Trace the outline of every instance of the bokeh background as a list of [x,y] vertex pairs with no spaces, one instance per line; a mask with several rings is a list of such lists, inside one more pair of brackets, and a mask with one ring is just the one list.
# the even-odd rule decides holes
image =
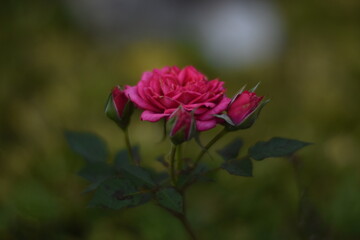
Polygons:
[[[188,195],[189,218],[200,239],[258,240],[299,239],[360,239],[360,114],[359,110],[360,70],[360,2],[356,0],[287,1],[283,0],[264,1],[256,0],[241,1],[169,0],[142,1],[138,0],[12,0],[1,2],[0,14],[0,239],[142,239],[149,240],[166,239],[185,240],[186,235],[179,223],[164,211],[151,204],[132,209],[116,211],[85,208],[91,195],[81,194],[87,183],[76,174],[84,162],[80,157],[71,152],[64,139],[63,130],[91,131],[106,139],[113,154],[124,145],[121,131],[103,115],[103,108],[109,92],[114,85],[136,84],[144,71],[169,65],[193,65],[212,78],[220,77],[225,82],[230,96],[246,83],[250,87],[261,81],[258,92],[272,99],[252,129],[231,134],[214,147],[219,148],[235,137],[240,136],[246,141],[246,147],[274,136],[293,138],[316,143],[301,151],[297,157],[298,164],[296,168],[287,159],[271,159],[254,163],[254,178],[236,177],[220,172],[215,183],[202,183],[190,188]],[[158,124],[138,121],[138,112],[134,117],[130,129],[133,142],[140,145],[145,165],[161,171],[161,165],[153,159],[168,149],[170,143],[160,142],[161,128]],[[191,143],[185,146],[189,157],[199,150]],[[201,137],[204,141],[220,129],[214,129]],[[211,163],[215,164],[219,157],[213,151]]]

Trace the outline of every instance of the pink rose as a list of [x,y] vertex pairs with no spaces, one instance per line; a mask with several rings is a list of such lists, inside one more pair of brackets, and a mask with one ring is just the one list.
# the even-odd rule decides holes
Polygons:
[[194,116],[196,123],[196,127],[198,131],[204,131],[215,127],[218,121],[214,115],[219,114],[226,109],[230,101],[224,94],[225,90],[223,86],[225,83],[216,79],[209,81],[206,76],[199,72],[193,66],[188,66],[182,69],[175,67],[165,67],[161,69],[156,69],[151,72],[145,72],[136,86],[127,86],[125,92],[129,97],[139,108],[144,110],[140,119],[152,122],[158,121],[163,118],[168,119],[171,114],[180,106],[185,110],[189,112],[194,111]]
[[227,112],[227,114],[234,124],[235,125],[240,125],[250,114],[254,112],[259,105],[260,102],[262,101],[263,97],[258,97],[254,92],[244,91],[235,97],[229,105]]

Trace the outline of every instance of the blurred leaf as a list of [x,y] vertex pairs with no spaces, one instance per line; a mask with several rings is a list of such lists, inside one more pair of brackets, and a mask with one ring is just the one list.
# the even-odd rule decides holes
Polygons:
[[10,198],[16,209],[18,215],[29,216],[41,221],[50,221],[59,218],[64,210],[64,206],[59,200],[59,196],[53,193],[54,189],[47,187],[43,183],[31,180],[32,179],[26,179],[26,181],[20,182],[12,187],[10,194]]
[[135,162],[132,162],[132,161],[129,156],[128,151],[125,149],[118,151],[115,157],[115,167],[116,169],[120,169],[122,165],[131,165],[135,163],[138,164],[140,163],[141,159],[139,151],[140,150],[139,146],[134,146],[132,147],[132,151],[134,158]]
[[168,188],[163,188],[156,192],[156,199],[160,205],[175,212],[179,213],[183,213],[183,198],[181,194],[178,191],[171,187],[166,187]]
[[225,169],[227,172],[233,175],[249,177],[252,177],[252,173],[253,167],[251,159],[249,157],[245,157],[245,158],[229,160],[222,164],[221,168]]
[[96,189],[100,184],[100,183],[109,178],[113,176],[114,176],[115,172],[113,168],[109,165],[105,163],[101,162],[96,162],[98,163],[89,163],[82,169],[78,172],[78,175],[84,178],[90,182],[92,183],[84,190],[84,192],[88,192]]
[[225,161],[236,158],[238,155],[240,150],[243,145],[243,141],[239,138],[235,138],[233,141],[228,144],[223,148],[217,151],[218,154],[223,157]]
[[143,201],[144,196],[147,200],[147,194],[138,191],[130,180],[113,178],[103,182],[95,193],[89,204],[89,207],[104,207],[114,209],[118,209],[137,206],[146,202],[147,201]]
[[128,154],[127,156],[126,151],[121,151],[116,155],[115,160],[115,166],[118,171],[126,177],[133,181],[137,186],[142,186],[144,185],[151,188],[156,186],[156,184],[152,178],[150,172],[146,170],[146,169],[139,166],[131,165],[129,159]]
[[296,140],[275,137],[269,140],[270,141],[264,142],[262,141],[257,143],[252,147],[249,150],[249,152],[250,156],[256,160],[262,160],[266,158],[273,157],[282,157],[290,155],[302,148],[311,144],[311,143],[304,142]]
[[164,156],[160,156],[155,159],[160,163],[166,168],[170,167],[169,166],[169,163],[166,161]]
[[119,150],[115,156],[115,160],[114,162],[115,168],[116,170],[120,171],[123,165],[129,165],[131,164],[130,159],[126,150]]
[[197,169],[191,169],[189,168],[181,171],[178,178],[177,185],[179,188],[183,188],[197,181],[202,181],[200,180],[207,181],[211,181],[207,177],[203,175],[208,169],[208,167],[207,166],[203,164],[199,164],[196,168]]
[[88,162],[106,162],[108,155],[106,144],[103,140],[96,135],[92,133],[84,132],[80,132],[66,131],[65,134],[66,139],[72,150],[80,155],[85,158]]

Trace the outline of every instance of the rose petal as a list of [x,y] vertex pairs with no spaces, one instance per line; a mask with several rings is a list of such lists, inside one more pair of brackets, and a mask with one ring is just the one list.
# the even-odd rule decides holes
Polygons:
[[205,113],[198,117],[196,118],[202,120],[208,120],[216,118],[213,115],[221,113],[221,112],[226,110],[229,103],[230,103],[231,99],[227,97],[224,96],[220,103],[217,105],[212,109],[211,109]]
[[139,108],[143,109],[147,109],[152,111],[156,111],[158,110],[143,100],[138,94],[137,88],[136,86],[132,87],[131,86],[127,86],[125,90],[124,90],[126,95],[130,98],[130,100],[136,104]]
[[206,121],[196,120],[196,127],[198,131],[205,131],[211,129],[215,127],[217,123],[216,120],[208,120]]
[[146,110],[141,114],[141,120],[145,121],[156,122],[163,118],[165,118],[169,116],[170,116],[170,114],[156,113]]

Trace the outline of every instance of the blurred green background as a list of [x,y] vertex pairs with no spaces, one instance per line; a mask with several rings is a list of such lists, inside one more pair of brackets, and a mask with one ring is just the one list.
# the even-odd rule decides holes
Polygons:
[[[0,11],[0,239],[146,239],[187,239],[180,224],[167,213],[151,204],[132,209],[116,211],[86,208],[90,195],[81,194],[87,183],[75,174],[85,162],[69,150],[63,135],[64,129],[94,132],[107,140],[112,155],[124,145],[121,131],[103,115],[103,108],[109,92],[114,85],[135,85],[144,71],[169,65],[193,65],[211,78],[219,77],[224,81],[230,96],[246,83],[250,87],[261,81],[258,92],[272,99],[263,111],[257,123],[251,129],[233,133],[218,143],[215,149],[220,147],[238,135],[246,141],[246,147],[274,136],[292,138],[315,143],[298,154],[299,165],[296,172],[287,159],[272,159],[254,163],[254,178],[237,177],[221,172],[214,183],[202,183],[190,188],[187,195],[189,218],[200,239],[258,240],[269,239],[360,239],[360,147],[360,114],[359,110],[360,70],[360,2],[356,0],[279,1],[129,1],[119,0],[95,1],[36,0],[28,1],[14,0],[1,3]],[[160,154],[168,151],[169,143],[160,141],[160,125],[140,121],[138,112],[134,117],[130,129],[133,143],[140,144],[145,165],[161,171],[161,165],[153,159]],[[186,146],[188,157],[199,150],[191,143]],[[214,129],[202,135],[204,141],[220,129]],[[212,158],[205,161],[215,164],[218,157],[213,151]]]

